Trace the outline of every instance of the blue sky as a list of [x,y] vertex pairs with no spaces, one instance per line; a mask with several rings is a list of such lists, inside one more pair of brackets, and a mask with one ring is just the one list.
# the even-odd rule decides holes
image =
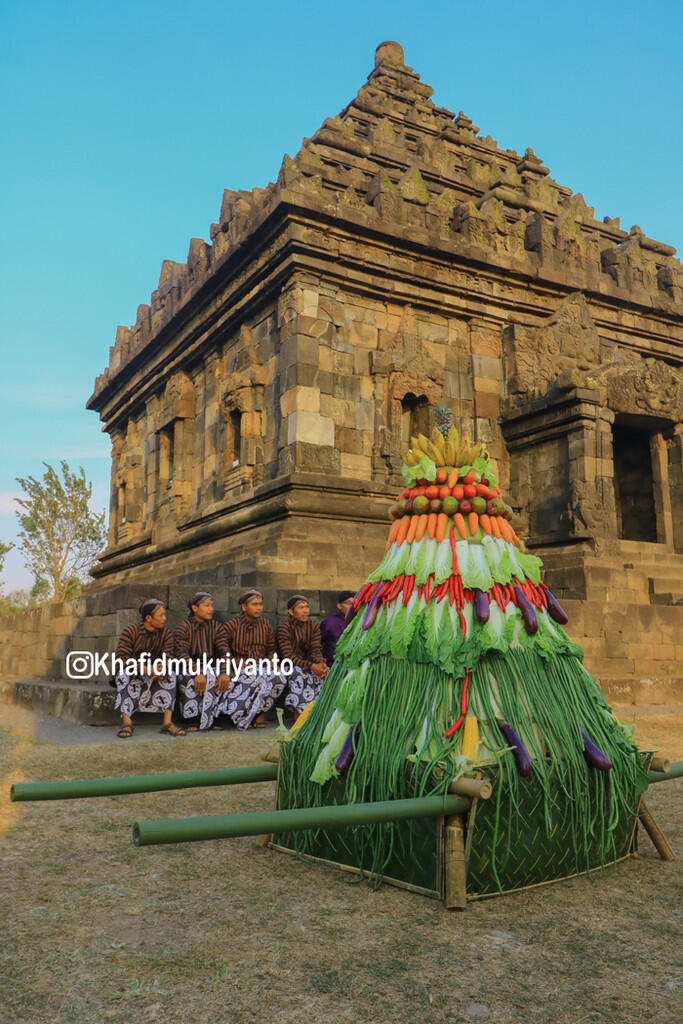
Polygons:
[[[435,89],[434,102],[465,113],[500,145],[521,152],[531,145],[559,182],[581,192],[600,218],[620,216],[622,228],[638,223],[647,235],[682,248],[683,206],[678,195],[683,153],[681,51],[683,47],[683,7],[666,2],[578,2],[562,7],[535,0],[490,4],[377,2],[318,3],[142,2],[93,3],[34,0],[29,4],[6,5],[0,24],[0,155],[2,159],[0,271],[0,540],[15,537],[15,477],[42,474],[42,460],[85,466],[101,509],[108,502],[109,444],[95,414],[84,411],[94,378],[105,367],[117,324],[133,324],[138,304],[150,300],[163,258],[185,261],[190,237],[208,237],[210,223],[218,218],[223,189],[260,187],[276,177],[284,152],[295,153],[326,117],[337,114],[367,79],[378,42],[393,38],[403,44],[407,62]],[[18,552],[10,554],[2,581],[6,590],[31,585]]]

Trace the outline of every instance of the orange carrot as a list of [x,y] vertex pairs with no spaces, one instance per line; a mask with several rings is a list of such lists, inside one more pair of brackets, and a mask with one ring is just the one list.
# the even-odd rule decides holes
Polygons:
[[467,533],[464,518],[461,513],[456,513],[454,517],[454,524],[460,535],[461,539],[467,539]]
[[508,524],[511,534],[512,534],[513,542],[519,544],[519,539],[516,533],[512,527]]
[[417,515],[412,515],[410,525],[406,539],[408,543],[412,543],[415,538],[416,533],[419,519],[420,517]]
[[478,522],[479,518],[477,513],[473,512],[468,514],[468,522],[471,535],[475,536],[478,530]]
[[429,518],[427,514],[422,514],[417,517],[418,521],[417,527],[415,535],[415,541],[420,541],[423,537],[427,528]]
[[436,513],[430,513],[428,517],[427,534],[430,539],[433,539],[435,536],[437,526],[437,522],[438,518]]
[[490,523],[492,531],[494,537],[501,539],[501,535],[498,517],[494,515],[490,517]]
[[392,524],[386,545],[385,550],[389,550],[392,543],[396,538],[400,524],[401,520],[397,518]]
[[453,488],[457,484],[458,478],[458,474],[459,472],[457,468],[453,468],[450,473],[447,481],[449,488]]
[[502,537],[506,542],[512,543],[513,541],[512,532],[510,527],[505,519],[501,517],[499,520],[499,525]]
[[480,523],[483,530],[490,536],[492,532],[491,528],[491,524],[489,516],[485,514],[481,514],[479,518]]
[[405,541],[409,528],[412,516],[408,515],[404,515],[399,521],[400,524],[396,539],[397,546],[400,546]]
[[437,542],[441,543],[444,539],[448,522],[448,517],[445,513],[440,513],[437,518],[436,537]]

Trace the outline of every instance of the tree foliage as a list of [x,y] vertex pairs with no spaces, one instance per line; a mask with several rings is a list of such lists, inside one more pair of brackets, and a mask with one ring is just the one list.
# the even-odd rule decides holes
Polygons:
[[12,548],[13,548],[13,544],[6,545],[0,542],[0,574],[4,569],[4,563],[5,557]]
[[63,600],[77,592],[88,577],[88,572],[105,540],[104,513],[96,513],[91,510],[92,484],[86,480],[85,471],[81,466],[78,473],[70,471],[67,461],[61,460],[61,477],[51,465],[43,463],[46,469],[41,482],[33,477],[16,479],[26,493],[24,498],[15,499],[21,510],[17,514],[21,529],[18,545],[24,556],[26,564],[35,577],[37,597],[41,592],[51,600]]

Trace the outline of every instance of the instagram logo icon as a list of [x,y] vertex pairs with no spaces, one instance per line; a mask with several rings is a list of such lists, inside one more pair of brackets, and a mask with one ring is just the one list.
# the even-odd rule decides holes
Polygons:
[[84,680],[92,678],[94,673],[95,661],[95,656],[90,652],[76,651],[72,651],[67,654],[66,661],[66,673],[68,678],[74,680]]

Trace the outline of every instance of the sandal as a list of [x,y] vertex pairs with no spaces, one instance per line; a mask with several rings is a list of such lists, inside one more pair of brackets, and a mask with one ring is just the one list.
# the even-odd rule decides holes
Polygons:
[[215,722],[211,727],[211,731],[225,731],[225,727],[221,724]]
[[122,738],[129,738],[133,735],[134,729],[132,725],[122,725],[121,729],[117,732],[117,737]]
[[186,736],[185,730],[176,726],[172,722],[168,725],[162,726],[159,733],[169,735],[175,737],[182,736]]
[[265,721],[254,721],[252,724],[252,728],[259,729],[265,729],[266,725]]

